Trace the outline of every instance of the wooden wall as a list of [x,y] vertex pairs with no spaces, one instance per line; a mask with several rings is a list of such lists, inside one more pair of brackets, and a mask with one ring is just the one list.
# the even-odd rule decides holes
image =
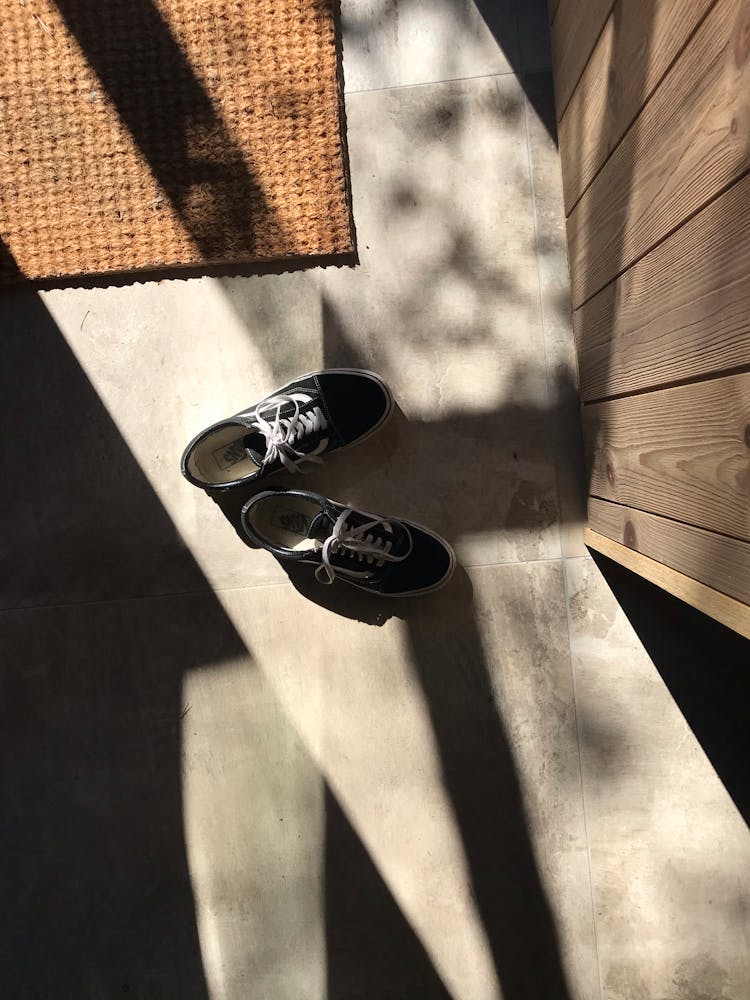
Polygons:
[[750,637],[750,0],[550,0],[554,75],[569,250],[572,299],[590,487],[588,542]]

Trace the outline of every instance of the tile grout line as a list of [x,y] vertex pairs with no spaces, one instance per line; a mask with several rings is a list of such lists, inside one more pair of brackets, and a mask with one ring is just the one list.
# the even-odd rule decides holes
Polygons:
[[[579,787],[586,852],[594,945],[600,1000],[604,1000],[594,893],[594,885],[584,786],[580,728],[572,640],[567,562],[563,547],[563,539],[561,527],[562,509],[558,465],[556,458],[553,462],[557,505],[557,533],[561,556],[560,560],[563,577],[563,593],[565,606],[567,641],[572,689],[578,764]],[[529,123],[529,108],[528,97],[524,90],[523,102],[529,176],[530,184],[539,305],[542,328],[542,348],[545,365],[545,379],[548,413],[551,401],[550,368],[547,347],[545,313],[541,275],[539,265],[539,232],[536,195]]]
[[[79,601],[62,601],[50,604],[19,605],[0,608],[0,616],[8,614],[70,608],[80,608],[92,606],[154,600],[163,600],[172,598],[205,597],[225,593],[287,587],[293,586],[290,580],[222,587],[208,587],[201,589],[169,592],[158,594],[140,594],[118,597],[110,597]],[[591,559],[589,555],[569,557],[559,556],[542,557],[535,559],[498,561],[471,565],[460,564],[465,572],[504,567],[560,563],[568,559]]]
[[563,586],[566,614],[566,623],[568,638],[570,668],[573,697],[573,708],[575,721],[578,758],[579,783],[587,860],[595,954],[599,988],[599,1000],[604,998],[595,901],[593,870],[583,775],[582,747],[575,668],[572,641],[572,625],[570,607],[570,590],[567,559],[562,559]]
[[209,585],[205,588],[156,594],[140,594],[118,597],[108,597],[89,600],[60,602],[48,604],[39,604],[24,606],[12,606],[0,608],[0,615],[16,613],[61,609],[80,608],[103,605],[120,604],[145,601],[153,601],[194,597],[209,597],[221,593],[228,593],[244,590],[256,590],[268,588],[292,587],[289,580],[256,584],[250,584],[232,587],[226,587],[214,588]]
[[[524,90],[523,97],[524,127],[525,131],[533,229],[535,266],[537,275],[537,295],[540,313],[542,350],[545,372],[545,390],[548,418],[549,420],[551,397],[549,359],[546,340],[546,319],[542,291],[542,283],[539,262],[540,253],[539,246],[539,230],[536,203],[536,196],[531,148],[531,140],[529,124],[528,98]],[[564,558],[562,533],[561,529],[562,509],[557,459],[553,458],[553,463],[557,511],[556,528],[560,557]]]
[[[514,76],[520,81],[522,74],[511,68],[506,70],[466,76],[453,77],[446,79],[440,79],[400,84],[394,84],[377,87],[358,89],[351,89],[344,88],[344,99],[354,95],[380,93],[408,89],[469,81],[493,79],[497,77]],[[539,72],[549,72],[547,69]]]

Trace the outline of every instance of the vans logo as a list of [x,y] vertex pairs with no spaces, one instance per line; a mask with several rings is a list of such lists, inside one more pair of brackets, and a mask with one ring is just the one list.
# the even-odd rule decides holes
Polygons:
[[307,537],[310,524],[310,519],[300,512],[287,508],[276,506],[271,519],[273,525],[291,533],[303,537]]
[[248,456],[242,440],[235,440],[235,441],[212,452],[213,459],[222,471],[227,471]]

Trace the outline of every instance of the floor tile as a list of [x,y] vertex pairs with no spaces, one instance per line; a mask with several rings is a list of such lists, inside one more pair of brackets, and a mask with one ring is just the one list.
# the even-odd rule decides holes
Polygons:
[[515,5],[509,0],[481,0],[477,3],[472,0],[342,0],[342,23],[345,88],[350,92],[428,83],[508,72],[518,66],[519,56]]
[[[176,466],[178,446],[166,415],[174,406],[175,380],[158,375],[164,360],[157,342],[138,360],[131,325],[139,321],[133,314],[119,316],[114,329],[102,330],[91,318],[86,300],[70,300],[69,326],[81,329],[99,385],[93,385],[37,294],[23,292],[3,297],[0,348],[0,392],[14,424],[0,451],[4,523],[11,527],[0,538],[0,559],[5,570],[0,578],[0,608],[206,589],[209,585],[102,400],[108,383],[117,383],[123,398],[132,392],[142,411],[143,443],[153,463]],[[162,321],[158,311],[144,323],[158,329]],[[102,304],[113,302],[104,291],[96,297]],[[143,315],[149,316],[148,299],[142,300]]]
[[[319,871],[322,830],[322,784],[229,619],[214,597],[209,594],[6,612],[0,616],[5,654],[0,672],[6,757],[2,777],[5,899],[13,909],[0,950],[4,994],[17,997],[179,996],[199,1000],[224,996],[322,997],[325,971]],[[248,993],[241,984],[256,984],[256,975],[266,992]]]
[[[58,490],[54,518],[45,517],[46,497],[30,510],[16,562],[33,574],[53,540],[64,567],[49,584],[45,602],[196,589],[167,545],[137,530],[147,501],[131,503],[128,482],[142,474],[176,527],[174,547],[187,546],[213,588],[263,585],[284,579],[273,559],[245,548],[216,505],[180,477],[179,458],[186,441],[208,424],[248,405],[301,371],[341,364],[377,369],[390,381],[402,410],[387,433],[329,464],[322,475],[301,480],[347,502],[428,522],[456,544],[460,558],[469,565],[560,556],[554,462],[548,431],[547,394],[522,89],[509,76],[350,96],[348,106],[355,212],[361,250],[360,266],[244,278],[151,282],[116,288],[56,290],[37,297],[21,298],[12,341],[21,354],[27,329],[42,313],[49,328],[39,339],[39,351],[51,351],[37,378],[39,397],[24,388],[28,424],[15,466],[22,467],[26,448],[44,448],[50,467],[28,466],[28,474]],[[64,380],[42,376],[64,353],[68,370]],[[45,394],[62,423],[50,422],[33,401]],[[20,582],[7,582],[6,606],[24,600]],[[78,382],[89,403],[61,405]],[[134,457],[113,441],[118,430]],[[107,573],[91,571],[106,559]]]
[[[319,767],[333,793],[449,992],[467,1000],[495,997],[499,980],[506,996],[597,997],[598,986],[562,575],[559,563],[482,567],[460,575],[440,594],[409,602],[377,602],[341,584],[328,589],[296,576],[291,594],[280,588],[227,592],[222,599],[240,634],[252,639],[254,657]],[[350,936],[363,943],[379,933],[366,900],[349,917],[358,930]],[[357,949],[349,955],[350,995],[355,995]],[[393,983],[377,995],[401,996]],[[424,987],[417,995],[443,996]]]
[[534,839],[537,861],[557,924],[571,998],[598,997],[599,984],[595,958],[595,946],[572,680],[569,664],[562,569],[558,563],[532,566],[489,568],[473,571],[479,633],[488,661],[493,687],[509,735],[521,781],[527,816]]
[[[359,351],[364,361],[389,371],[403,408],[426,417],[459,409],[481,412],[502,399],[533,400],[543,381],[542,340],[523,91],[514,77],[498,77],[350,96],[347,103],[353,179],[354,217],[357,226],[360,266],[352,270],[332,268],[316,275],[324,295],[328,341],[322,347],[333,357]],[[350,346],[344,338],[357,338]]]
[[[1,675],[6,737],[12,747],[1,790],[14,820],[7,843],[14,867],[6,879],[16,915],[2,954],[3,980],[19,995],[68,996],[83,983],[92,995],[146,994],[168,980],[182,996],[220,1000],[351,997],[364,967],[383,996],[496,1000],[503,995],[594,997],[592,927],[561,570],[558,563],[480,568],[429,599],[388,604],[337,585],[327,588],[296,577],[292,584],[205,594],[3,612],[5,658]],[[305,596],[313,585],[320,604]]]
[[[326,871],[327,803],[325,782],[251,654],[206,667],[191,667],[184,676],[182,692],[182,794],[187,849],[204,970],[212,1000],[261,1000],[268,996],[284,1000],[315,1000],[326,997]],[[272,588],[282,602],[281,588]]]
[[567,563],[573,657],[601,973],[605,1000],[654,997],[685,1000],[689,997],[738,998],[750,993],[750,965],[748,961],[747,916],[750,899],[750,832],[592,560],[575,558]]

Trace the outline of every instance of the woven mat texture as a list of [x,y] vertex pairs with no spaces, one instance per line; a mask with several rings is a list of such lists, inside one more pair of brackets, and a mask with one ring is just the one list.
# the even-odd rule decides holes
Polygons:
[[229,264],[351,252],[353,244],[341,120],[341,89],[331,0],[2,0],[3,25],[0,34],[0,240],[0,282],[219,263]]

